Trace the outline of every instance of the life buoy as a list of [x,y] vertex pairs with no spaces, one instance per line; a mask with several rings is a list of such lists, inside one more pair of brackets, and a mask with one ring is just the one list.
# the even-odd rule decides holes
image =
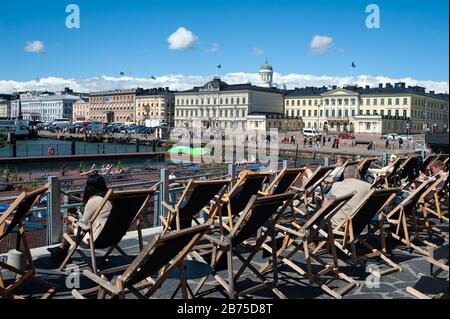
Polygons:
[[54,155],[55,151],[56,150],[52,147],[49,147],[48,150],[48,154],[50,155]]

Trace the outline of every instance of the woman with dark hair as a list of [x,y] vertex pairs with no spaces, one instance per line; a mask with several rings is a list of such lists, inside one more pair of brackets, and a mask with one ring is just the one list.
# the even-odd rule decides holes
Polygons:
[[[84,210],[82,214],[78,213],[78,218],[71,216],[67,216],[67,232],[70,236],[77,234],[77,222],[80,221],[87,223],[92,217],[102,202],[104,197],[108,191],[105,180],[101,175],[94,173],[88,177],[83,195],[82,201],[84,205]],[[107,220],[112,208],[112,204],[108,201],[104,206],[92,225],[93,229],[94,241],[102,230]],[[58,260],[64,259],[71,245],[65,240],[61,245],[53,248],[48,248],[48,250],[51,254],[52,257]],[[89,240],[89,234],[82,240],[87,244]]]

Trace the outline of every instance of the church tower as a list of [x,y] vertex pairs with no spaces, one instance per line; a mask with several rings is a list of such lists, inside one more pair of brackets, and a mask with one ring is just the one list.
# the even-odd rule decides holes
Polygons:
[[271,65],[269,64],[267,58],[265,62],[265,63],[261,65],[259,73],[260,77],[260,86],[269,88],[273,87],[273,69]]

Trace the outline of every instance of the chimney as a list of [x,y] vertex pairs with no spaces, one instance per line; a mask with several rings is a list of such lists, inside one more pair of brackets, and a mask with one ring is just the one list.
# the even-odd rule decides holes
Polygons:
[[381,83],[379,83],[379,88],[382,89],[383,88],[383,84]]
[[370,87],[371,86],[367,85],[366,84],[365,89],[370,89]]
[[337,86],[335,85],[332,86],[333,89],[337,89]]
[[435,91],[429,91],[429,94],[434,95],[435,95]]

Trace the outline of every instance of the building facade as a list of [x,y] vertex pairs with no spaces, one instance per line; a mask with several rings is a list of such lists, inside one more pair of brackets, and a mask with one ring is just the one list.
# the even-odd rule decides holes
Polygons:
[[72,116],[73,122],[81,121],[85,121],[88,120],[89,116],[90,105],[89,102],[89,98],[79,98],[73,105],[73,114]]
[[9,119],[11,116],[11,103],[9,99],[5,99],[0,97],[0,119]]
[[18,100],[11,101],[11,118],[15,118],[19,117],[19,105],[21,105],[21,112],[24,120],[40,121],[45,122],[51,122],[57,119],[65,119],[72,120],[73,105],[79,98],[78,96],[68,95],[45,95],[43,96],[33,96]]
[[325,87],[317,88],[312,87],[293,90],[285,95],[284,102],[286,115],[296,115],[302,117],[304,128],[314,128],[334,133],[339,132],[372,133],[380,134],[391,133],[402,133],[417,134],[429,131],[441,132],[448,129],[448,95],[438,94],[432,91],[427,93],[423,87],[411,86],[406,87],[405,83],[398,83],[394,85],[387,83],[384,87],[381,83],[377,88],[350,86],[342,88],[333,87],[330,89]]
[[202,127],[220,130],[228,128],[243,129],[247,128],[247,116],[253,113],[283,113],[283,96],[285,92],[278,89],[261,87],[248,84],[243,84],[229,85],[217,77],[201,87],[195,87],[190,90],[175,93],[175,127],[184,128],[192,128],[196,121],[200,122]]
[[173,127],[174,123],[174,111],[175,99],[174,92],[169,90],[168,88],[156,88],[154,89],[150,89],[148,93],[144,95],[140,95],[136,96],[136,123],[139,125],[145,125],[147,121],[153,127],[165,125]]
[[139,95],[145,94],[145,90],[138,88],[139,89],[121,90],[116,90],[97,92],[90,93],[89,98],[90,111],[89,112],[89,120],[102,122],[105,123],[136,123],[136,96]]

